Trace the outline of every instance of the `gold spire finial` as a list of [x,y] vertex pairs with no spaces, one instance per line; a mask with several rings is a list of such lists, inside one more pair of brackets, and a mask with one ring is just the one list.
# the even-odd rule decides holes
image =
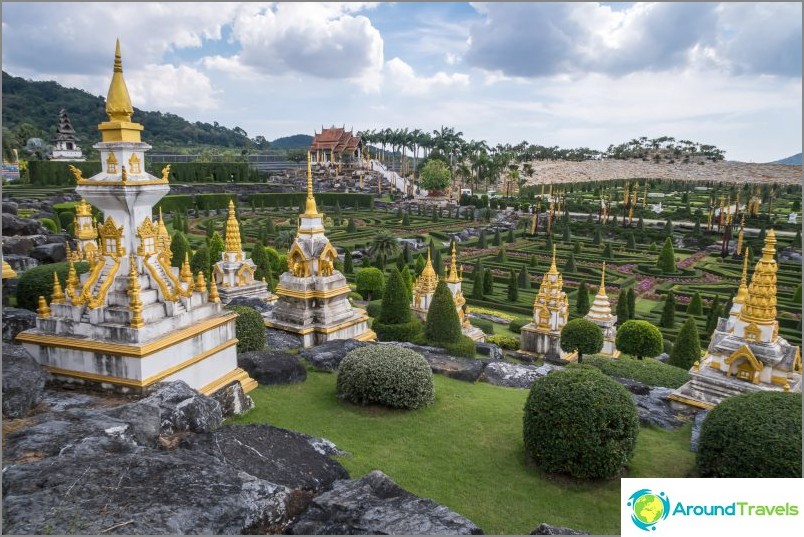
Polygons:
[[454,240],[452,246],[451,261],[446,281],[452,283],[460,283],[460,278],[458,274],[456,247]]
[[49,318],[51,314],[51,311],[43,295],[39,296],[37,312],[39,318]]
[[62,289],[57,273],[54,270],[53,277],[53,291],[52,295],[51,304],[59,304],[65,302],[65,295]]
[[428,246],[428,255],[426,264],[421,274],[416,282],[415,294],[425,295],[434,293],[438,281],[438,277],[432,264],[431,257],[431,250]]
[[739,286],[737,294],[732,302],[741,304],[745,303],[748,293],[747,279],[748,261],[748,248],[746,246],[744,254],[742,273],[740,286]]
[[219,303],[220,301],[218,290],[215,277],[214,278],[214,274],[210,282],[210,290],[208,298],[209,302]]
[[604,261],[603,260],[602,265],[601,279],[600,286],[597,294],[601,294],[605,295],[605,276],[606,262]]
[[189,262],[189,256],[187,252],[185,254],[185,258],[182,264],[180,271],[180,277],[182,281],[192,284],[192,273]]
[[558,273],[556,263],[556,247],[554,244],[553,247],[551,265],[549,269],[548,274],[556,274]]
[[311,166],[311,155],[308,149],[307,158],[307,196],[305,208],[305,211],[302,216],[319,216],[314,196],[313,195],[313,186]]
[[199,272],[197,276],[195,285],[197,293],[198,292],[202,292],[206,291],[206,283],[203,271],[199,271]]
[[775,246],[776,242],[775,231],[771,228],[765,239],[765,244],[762,250],[762,258],[757,262],[754,273],[752,276],[743,308],[740,313],[740,318],[745,321],[766,324],[776,323],[776,280],[777,264],[774,256],[776,252]]
[[[242,246],[239,225],[236,217],[235,206],[232,199],[230,199],[228,209],[228,218],[226,223],[225,236],[225,246],[226,252],[237,253],[242,253]],[[213,260],[213,262],[217,262],[219,260]]]
[[130,122],[133,112],[133,108],[123,75],[122,62],[119,39],[117,39],[116,46],[113,75],[107,96],[106,105],[106,111],[110,121],[113,122],[117,121]]

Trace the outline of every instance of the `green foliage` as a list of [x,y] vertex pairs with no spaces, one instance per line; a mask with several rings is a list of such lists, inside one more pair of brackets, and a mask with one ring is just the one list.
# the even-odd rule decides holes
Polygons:
[[225,250],[225,244],[223,239],[217,231],[215,231],[210,239],[209,244],[209,255],[211,263],[216,263],[222,259],[222,255]]
[[571,240],[571,231],[569,226],[568,225],[564,227],[562,237],[562,241],[568,244]]
[[155,210],[162,209],[163,212],[170,213],[182,213],[194,208],[194,203],[193,196],[189,195],[167,195],[160,200],[155,206]]
[[362,268],[356,272],[355,279],[357,291],[368,300],[372,300],[383,293],[385,286],[385,279],[382,271],[373,267],[368,268]]
[[57,233],[61,231],[59,227],[54,220],[49,218],[44,217],[39,219],[39,222],[46,228],[53,233]]
[[502,243],[501,236],[499,229],[495,229],[494,236],[492,241],[492,245],[497,246],[501,246]]
[[531,319],[514,319],[509,322],[508,328],[510,331],[518,334],[521,333],[521,328],[531,322]]
[[461,335],[458,340],[452,343],[441,343],[435,345],[443,348],[451,355],[471,359],[475,357],[476,349],[475,342],[467,336]]
[[577,272],[576,262],[575,260],[574,253],[571,251],[564,266],[563,271],[565,273],[573,273]]
[[251,252],[251,259],[257,267],[257,271],[255,273],[255,278],[257,278],[257,272],[260,272],[259,279],[270,266],[266,250],[261,241],[257,241],[253,246]]
[[338,397],[359,405],[374,404],[403,409],[417,409],[435,403],[435,393],[431,368],[426,360],[419,354],[409,349],[385,345],[357,348],[346,355],[339,366],[337,381],[337,391]]
[[723,313],[719,295],[716,295],[711,304],[707,318],[707,321],[705,329],[707,334],[712,334],[716,327],[719,319],[722,313]]
[[484,295],[489,295],[493,294],[494,290],[493,275],[491,269],[485,269],[484,273],[483,284],[483,291]]
[[682,326],[669,357],[668,364],[687,370],[693,366],[694,362],[700,360],[701,354],[700,340],[694,317],[690,316],[686,320]]
[[380,313],[379,321],[385,324],[400,324],[409,322],[411,318],[410,306],[408,298],[408,290],[400,272],[396,267],[392,267],[389,278],[383,294],[381,314]]
[[668,236],[665,241],[664,245],[657,261],[657,267],[664,273],[673,273],[677,271],[676,265],[674,251],[671,237]]
[[416,277],[420,276],[426,266],[426,262],[422,254],[419,254],[416,259],[414,265],[414,269]]
[[366,306],[366,312],[371,318],[378,319],[381,313],[382,299],[374,300],[368,302]]
[[635,356],[640,359],[645,356],[652,357],[660,354],[663,350],[662,335],[658,328],[647,321],[637,320],[629,320],[622,324],[618,329],[615,343],[617,348],[622,352]]
[[470,324],[480,329],[486,334],[490,335],[494,334],[494,323],[486,319],[476,318],[472,317],[474,318],[470,318]]
[[519,339],[511,336],[507,336],[502,334],[492,335],[486,338],[486,343],[491,343],[497,345],[503,349],[512,350],[518,349],[520,344]]
[[[420,319],[413,317],[408,321],[404,323],[386,324],[376,319],[372,324],[372,328],[376,333],[379,341],[400,341],[413,342],[422,333],[422,323]],[[382,310],[380,310],[380,315],[382,314]]]
[[578,254],[582,253],[582,245],[580,241],[576,241],[574,244],[573,251],[574,254]]
[[[334,207],[337,202],[343,207],[370,208],[373,206],[373,194],[335,192],[319,192],[313,194],[320,211],[325,207]],[[249,196],[249,202],[254,201],[258,206],[275,207],[302,207],[300,213],[303,212],[306,195],[305,191],[292,192],[254,193]]]
[[176,267],[181,267],[185,259],[185,256],[189,256],[191,249],[190,245],[185,235],[180,231],[176,231],[173,236],[170,248],[171,252],[171,266]]
[[675,309],[676,303],[673,291],[672,290],[667,293],[664,303],[662,314],[660,321],[660,326],[664,328],[673,328],[675,324]]
[[517,277],[515,271],[511,269],[510,273],[507,291],[508,300],[515,303],[518,299],[518,286]]
[[507,232],[506,242],[511,243],[515,242],[515,239],[513,229],[509,229],[508,234]]
[[484,289],[485,270],[480,266],[479,270],[476,265],[473,275],[473,285],[472,289],[471,298],[481,300],[484,298]]
[[717,405],[706,417],[702,425],[697,456],[697,468],[701,477],[733,478],[800,478],[802,474],[802,393],[786,393],[761,391],[731,397]]
[[348,233],[353,233],[357,232],[357,227],[354,218],[349,218],[348,221],[346,231]]
[[429,159],[420,170],[420,185],[424,190],[442,191],[448,187],[450,183],[451,177],[450,171],[446,163],[438,159]]
[[507,253],[505,249],[506,248],[500,248],[495,258],[497,262],[502,263],[506,263],[508,262]]
[[686,313],[690,315],[703,315],[703,306],[702,299],[700,294],[697,290],[694,294],[687,307]]
[[482,249],[486,248],[487,246],[486,230],[484,229],[480,231],[480,232],[478,240],[477,248]]
[[203,272],[208,279],[210,276],[210,257],[209,250],[206,245],[201,245],[192,256],[190,263],[190,267],[195,277],[199,272]]
[[633,232],[630,232],[627,236],[627,242],[626,247],[628,251],[632,252],[636,250],[636,244],[635,237]]
[[588,289],[585,282],[581,282],[578,289],[577,293],[576,302],[576,311],[579,316],[584,316],[588,313],[591,306],[589,294]]
[[523,265],[520,270],[518,276],[518,286],[522,289],[530,289],[531,285],[529,275],[527,268]]
[[609,259],[613,259],[613,253],[611,247],[611,243],[607,242],[604,248],[603,255],[604,258]]
[[[43,295],[49,304],[51,299],[53,290],[53,272],[57,273],[63,290],[65,290],[69,264],[65,262],[37,266],[27,270],[20,275],[16,291],[17,307],[37,311],[39,297]],[[79,262],[74,264],[78,275],[85,273],[90,269],[86,262]]]
[[798,284],[796,287],[792,296],[792,300],[795,305],[801,305],[802,303],[802,285]]
[[561,349],[566,352],[578,351],[578,362],[580,363],[584,354],[594,354],[600,352],[604,344],[602,332],[599,326],[583,318],[576,318],[568,322],[561,331],[560,342]]
[[617,326],[620,326],[629,320],[629,309],[626,289],[621,289],[616,306]]
[[262,316],[258,311],[250,307],[229,305],[224,308],[233,311],[238,314],[236,321],[237,353],[261,350],[265,347],[265,328]]
[[596,245],[600,245],[602,242],[602,234],[600,226],[595,227],[595,232],[593,238],[593,244]]
[[[68,166],[72,165],[81,170],[83,177],[88,178],[101,172],[101,163],[98,161],[72,162],[53,160],[30,160],[28,163],[28,169],[30,184],[35,185],[60,185],[69,186],[75,184],[75,179]],[[58,113],[53,117],[58,119]],[[71,123],[73,118],[71,114]]]
[[400,272],[401,272],[401,276],[404,283],[406,287],[408,301],[412,300],[412,296],[413,280],[409,267],[405,265]]
[[442,280],[437,283],[436,289],[427,313],[424,333],[427,341],[441,345],[443,344],[456,343],[462,335],[459,318],[455,306],[452,294],[445,282]]
[[344,259],[343,274],[351,274],[354,272],[353,261],[351,253],[348,248],[344,255]]
[[635,301],[636,300],[635,296],[635,292],[633,287],[629,287],[627,291],[628,316],[628,319],[635,319],[636,312]]
[[656,386],[672,388],[678,388],[690,379],[687,370],[666,364],[651,358],[640,360],[623,357],[614,359],[597,356],[589,356],[584,361],[584,365],[595,367],[607,376],[633,379],[650,386]]
[[552,373],[535,381],[525,405],[523,423],[523,434],[526,453],[547,472],[565,474],[582,479],[610,478],[616,476],[629,461],[634,453],[639,426],[638,413],[629,392],[617,382],[591,370],[576,368]]

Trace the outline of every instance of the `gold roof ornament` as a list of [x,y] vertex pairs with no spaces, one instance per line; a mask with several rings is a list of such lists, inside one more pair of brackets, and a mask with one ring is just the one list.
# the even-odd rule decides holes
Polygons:
[[747,277],[748,259],[748,247],[746,247],[744,255],[741,282],[737,294],[732,302],[734,303],[744,304],[748,294]]
[[77,217],[92,217],[92,207],[83,197],[80,202],[77,204],[75,213]]
[[434,293],[438,282],[438,277],[432,265],[430,249],[428,246],[428,256],[426,264],[416,283],[416,290],[418,294],[425,295]]
[[17,273],[14,270],[9,263],[4,260],[2,262],[2,279],[15,278],[17,277]]
[[[213,276],[210,281],[210,289],[208,299],[209,302],[218,303],[220,302],[220,299],[215,277]],[[263,282],[265,281],[263,277]]]
[[606,263],[604,260],[602,263],[601,281],[600,284],[598,291],[598,295],[606,296],[605,283],[605,275]]
[[160,206],[159,210],[159,214],[158,229],[156,237],[157,246],[157,250],[166,253],[170,251],[171,242],[171,238],[163,219],[162,209]]
[[757,263],[748,289],[748,293],[740,316],[741,320],[763,324],[769,324],[776,321],[776,280],[777,264],[774,256],[776,252],[775,246],[776,242],[775,230],[771,229],[766,236],[761,258]]
[[41,295],[39,296],[37,312],[39,318],[49,318],[51,314],[51,311],[44,296]]
[[305,211],[301,216],[321,216],[317,210],[316,202],[313,195],[313,185],[311,167],[311,155],[308,150],[307,157],[307,196],[306,200]]
[[197,292],[202,292],[206,291],[206,286],[207,286],[203,271],[199,271],[198,275],[197,276],[195,285]]
[[80,283],[75,266],[73,260],[70,260],[69,264],[69,268],[67,280],[67,294],[70,296],[71,300],[76,298],[76,289]]
[[547,273],[547,274],[551,275],[558,274],[558,272],[556,264],[556,247],[557,246],[553,245],[553,249],[552,256],[551,265]]
[[54,270],[53,275],[53,291],[52,293],[51,304],[60,304],[65,302],[65,295],[62,289],[57,273]]
[[109,117],[110,121],[115,121],[130,122],[134,111],[123,75],[122,60],[119,38],[116,42],[113,76],[108,92],[106,102],[106,112]]
[[189,254],[185,251],[185,258],[180,269],[180,277],[182,281],[192,284],[192,273],[189,262]]
[[228,218],[226,223],[225,238],[225,244],[226,252],[238,253],[242,252],[242,248],[239,224],[236,217],[235,206],[232,199],[230,199],[228,210]]
[[456,248],[455,242],[453,241],[452,245],[451,262],[449,268],[448,276],[445,281],[449,283],[460,283],[461,281],[460,277],[458,273],[457,263]]

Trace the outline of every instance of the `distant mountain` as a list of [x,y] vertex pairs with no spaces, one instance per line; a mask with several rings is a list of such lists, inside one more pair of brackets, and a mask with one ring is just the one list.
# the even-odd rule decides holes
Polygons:
[[308,149],[313,139],[313,136],[302,134],[298,134],[290,136],[281,137],[270,142],[270,149],[275,150],[300,149]]
[[[8,130],[18,138],[25,138],[16,142],[23,146],[27,138],[39,137],[49,144],[55,132],[60,110],[65,108],[79,139],[79,143],[86,152],[99,137],[96,125],[108,120],[105,110],[105,97],[95,96],[83,90],[64,87],[53,81],[32,81],[10,75],[2,71],[2,120],[4,133]],[[226,148],[258,148],[259,144],[248,138],[247,133],[238,127],[231,129],[215,123],[190,122],[175,114],[145,111],[134,107],[133,119],[143,125],[146,133],[145,139],[156,151],[185,147],[210,146]]]
[[790,165],[802,165],[802,153],[798,153],[798,154],[782,159],[775,161],[769,163],[769,164]]

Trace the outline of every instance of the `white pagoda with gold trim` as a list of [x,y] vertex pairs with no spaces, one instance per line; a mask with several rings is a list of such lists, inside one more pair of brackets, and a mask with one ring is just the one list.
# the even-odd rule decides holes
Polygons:
[[792,345],[778,335],[779,325],[776,315],[776,280],[777,264],[774,257],[776,240],[775,231],[771,229],[766,236],[761,258],[757,263],[750,285],[746,285],[747,277],[747,251],[744,260],[742,280],[728,317],[719,319],[705,356],[691,368],[689,381],[669,396],[672,400],[699,408],[711,408],[730,396],[759,391],[786,391],[802,392],[801,378],[802,364],[800,347]]
[[556,266],[556,249],[554,245],[552,256],[551,266],[544,276],[534,301],[533,318],[532,322],[522,327],[520,338],[520,352],[529,353],[552,361],[573,361],[577,359],[577,353],[566,353],[560,349],[560,339],[561,331],[568,320],[569,311],[567,294],[563,291],[563,279]]
[[[619,357],[620,353],[615,347],[617,316],[612,314],[611,307],[605,288],[605,261],[603,261],[600,286],[588,313],[585,318],[600,327],[603,335],[603,347],[599,354],[609,357],[615,358]],[[625,299],[624,295],[621,295],[621,299]]]
[[97,227],[98,243],[94,243],[90,207],[83,201],[76,214],[80,254],[90,265],[90,271],[78,278],[72,259],[64,289],[56,274],[50,304],[40,296],[36,328],[21,332],[16,338],[34,358],[57,379],[71,383],[90,383],[121,392],[140,392],[160,381],[181,380],[206,395],[239,381],[245,393],[254,388],[257,383],[237,366],[235,327],[236,314],[223,310],[214,281],[208,292],[203,272],[194,281],[187,259],[180,271],[170,266],[170,240],[161,218],[153,222],[153,206],[169,191],[167,166],[160,178],[144,171],[145,152],[151,147],[140,139],[141,125],[131,121],[133,110],[124,79],[119,43],[116,49],[113,75],[106,102],[108,121],[99,125],[103,140],[94,146],[101,154],[102,172],[85,179],[77,168],[72,169],[78,183],[76,191],[104,213],[105,221]]
[[278,298],[272,311],[264,316],[265,326],[300,335],[305,348],[336,339],[354,339],[365,341],[376,339],[376,334],[368,326],[368,317],[364,310],[353,308],[348,299],[351,289],[342,273],[333,268],[338,254],[326,236],[323,223],[324,215],[318,212],[313,194],[310,155],[308,152],[307,193],[305,212],[300,215],[297,235],[287,254],[289,270],[281,275],[275,292]]
[[246,259],[242,247],[239,224],[237,220],[234,203],[230,199],[225,232],[225,248],[220,261],[216,262],[213,270],[214,278],[218,288],[221,301],[226,304],[236,297],[246,297],[259,299],[270,303],[278,298],[269,291],[266,281],[256,281],[254,275],[257,269],[252,259]]

